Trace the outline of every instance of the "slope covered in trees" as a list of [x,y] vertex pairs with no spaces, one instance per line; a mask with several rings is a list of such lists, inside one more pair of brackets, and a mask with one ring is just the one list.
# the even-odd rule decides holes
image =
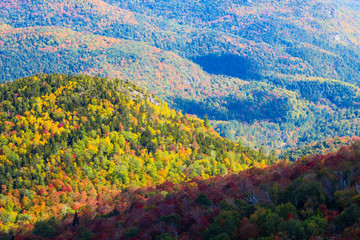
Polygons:
[[128,79],[146,87],[168,102],[170,107],[201,117],[208,116],[218,132],[233,140],[240,140],[246,145],[255,147],[264,146],[265,150],[286,150],[337,136],[350,136],[359,135],[359,62],[360,58],[359,43],[359,7],[356,1],[320,0],[296,1],[211,1],[185,1],[89,0],[64,1],[56,0],[47,1],[39,0],[7,0],[0,3],[0,35],[0,81],[8,81],[42,72],[82,73]]
[[[110,0],[104,0],[134,12],[157,17],[161,19],[186,24],[192,27],[206,29],[214,35],[218,34],[227,37],[228,42],[232,44],[236,41],[243,43],[232,48],[228,46],[224,48],[220,45],[217,51],[211,50],[211,39],[203,39],[209,48],[207,53],[195,53],[195,58],[201,57],[201,64],[214,70],[218,66],[212,65],[214,54],[221,59],[222,65],[236,61],[240,66],[236,68],[224,68],[223,74],[232,75],[237,75],[242,72],[241,65],[248,65],[256,67],[253,71],[261,76],[283,74],[292,75],[297,74],[331,78],[354,83],[358,82],[358,61],[359,57],[358,46],[359,42],[358,29],[360,21],[357,16],[359,10],[357,1],[349,1],[345,4],[341,1],[332,0],[320,1],[316,0],[300,1],[268,1],[264,0],[256,1],[213,1],[209,3],[205,1],[184,1],[180,2],[176,0],[164,1],[148,1],[128,0],[124,1]],[[246,64],[242,63],[242,59],[247,60]],[[265,52],[257,52],[257,49]],[[238,61],[234,58],[238,57]]]
[[0,196],[0,232],[21,231],[40,220],[47,220],[52,216],[60,218],[79,209],[86,211],[92,208],[102,197],[111,198],[122,189],[129,189],[158,184],[168,181],[176,183],[198,176],[205,178],[212,176],[238,172],[252,166],[265,166],[276,160],[272,156],[268,157],[262,152],[258,152],[220,137],[211,127],[208,122],[169,109],[163,101],[128,82],[86,76],[48,75],[43,74],[18,80],[0,85],[0,185],[2,189]]
[[201,81],[209,82],[211,77],[190,61],[182,58],[171,52],[165,51],[147,44],[128,40],[97,36],[90,33],[80,33],[67,28],[59,27],[45,27],[9,28],[5,25],[0,31],[1,41],[0,46],[1,52],[0,65],[2,81],[7,81],[39,73],[72,73],[97,75],[101,77],[108,76],[112,78],[130,79],[156,93],[161,89],[161,96],[168,92],[170,96],[173,91],[180,90],[171,88],[176,85],[181,89]]
[[359,162],[360,146],[358,142],[349,147],[342,147],[339,151],[300,159],[290,164],[283,163],[262,169],[252,168],[233,175],[213,177],[207,180],[195,178],[190,181],[177,184],[167,182],[157,186],[117,193],[109,198],[100,198],[90,207],[76,214],[67,214],[64,219],[55,219],[35,224],[33,231],[23,232],[22,236],[30,238],[47,237],[97,239],[210,239],[349,239],[359,239],[360,213]]
[[310,144],[306,145],[284,152],[280,155],[280,158],[284,158],[290,160],[290,161],[294,161],[304,156],[307,156],[320,154],[324,154],[328,152],[332,152],[335,151],[344,146],[349,146],[355,143],[356,141],[360,141],[360,138],[356,136],[351,137],[347,136],[345,137],[336,137],[317,142],[314,142]]

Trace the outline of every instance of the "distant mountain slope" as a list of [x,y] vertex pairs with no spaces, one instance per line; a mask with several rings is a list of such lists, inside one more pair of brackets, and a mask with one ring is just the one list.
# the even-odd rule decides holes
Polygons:
[[211,127],[208,122],[169,109],[165,103],[131,83],[118,80],[111,80],[88,76],[46,75],[42,74],[18,80],[0,85],[0,184],[2,189],[0,195],[0,232],[7,232],[15,230],[21,231],[27,224],[32,224],[39,220],[72,212],[86,205],[85,200],[94,201],[103,194],[108,197],[122,189],[159,184],[166,181],[179,182],[198,176],[206,178],[214,175],[232,173],[254,166],[262,167],[275,161],[274,156],[268,157],[262,152],[258,152],[220,137]]
[[97,27],[101,28],[110,26],[114,24],[123,24],[136,25],[137,23],[134,18],[134,14],[128,11],[113,6],[108,4],[103,1],[93,0],[74,0],[70,1],[52,0],[47,1],[43,0],[5,0],[0,3],[0,12],[2,16],[8,15],[9,18],[2,17],[3,21],[12,25],[15,27],[20,27],[24,25],[28,26],[51,25],[59,25],[63,24],[73,26],[75,24],[80,27],[91,29],[89,28]]
[[[249,50],[239,50],[247,55],[247,59],[254,65],[257,73],[264,76],[280,73],[291,75],[295,74],[310,75],[341,80],[358,84],[359,74],[359,49],[360,39],[358,33],[360,22],[358,18],[359,8],[355,8],[356,1],[347,1],[347,4],[332,0],[320,1],[316,0],[302,1],[267,1],[263,0],[257,1],[214,1],[210,3],[206,1],[190,1],[180,2],[176,0],[164,1],[146,1],[128,0],[124,1],[106,0],[130,11],[154,16],[172,21],[179,22],[198,28],[206,29],[210,32],[215,32],[227,35],[228,39],[247,39],[242,47]],[[251,53],[252,48],[260,43],[264,43],[261,48],[262,52]],[[236,69],[229,69],[223,74],[236,74]],[[216,52],[225,56],[231,52]]]
[[[241,78],[255,78],[271,76],[278,73],[290,75],[297,74],[337,79],[354,83],[359,77],[358,70],[360,65],[356,62],[360,59],[357,46],[356,31],[357,21],[347,16],[353,16],[357,12],[352,12],[345,6],[339,6],[329,1],[324,3],[318,3],[318,1],[298,2],[294,4],[288,4],[284,1],[275,2],[259,1],[249,3],[217,1],[210,4],[204,1],[180,3],[173,1],[164,2],[108,1],[77,0],[77,2],[53,0],[50,4],[40,0],[30,0],[26,2],[14,0],[2,3],[3,8],[0,14],[0,20],[15,27],[44,26],[63,26],[79,31],[88,31],[99,34],[119,38],[123,38],[146,42],[166,50],[174,51],[180,55],[193,59],[200,64],[211,73],[218,73]],[[235,61],[238,67],[214,69],[213,62],[218,55],[223,64],[229,64]],[[238,68],[245,63],[250,70]],[[120,6],[113,8],[114,3]],[[343,61],[347,64],[338,64]],[[59,13],[54,16],[54,11]]]
[[328,152],[332,152],[335,151],[344,146],[350,146],[359,141],[360,139],[359,137],[352,137],[347,136],[343,137],[337,137],[324,140],[325,141],[314,142],[310,144],[293,149],[283,153],[282,158],[286,158],[290,160],[290,161],[294,161],[302,157],[307,156],[320,154],[324,154]]
[[203,72],[199,67],[188,60],[184,59],[173,53],[162,50],[146,44],[129,40],[110,38],[96,35],[77,32],[70,29],[58,27],[30,27],[28,28],[5,28],[0,31],[1,40],[0,47],[1,51],[0,66],[2,70],[0,76],[3,81],[13,80],[14,76],[19,78],[30,75],[34,73],[53,73],[57,72],[66,73],[83,73],[102,76],[108,76],[114,78],[130,79],[146,87],[150,88],[154,92],[161,90],[164,92],[172,92],[171,87],[176,85],[180,87],[195,83],[202,81],[210,81],[210,75]]

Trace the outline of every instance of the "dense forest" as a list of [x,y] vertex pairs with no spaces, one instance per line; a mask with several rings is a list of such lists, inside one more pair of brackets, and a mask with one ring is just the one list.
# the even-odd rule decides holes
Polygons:
[[360,141],[360,137],[356,136],[351,137],[347,136],[345,137],[336,137],[327,139],[322,141],[316,142],[293,149],[281,153],[280,158],[284,158],[291,161],[294,161],[304,156],[312,156],[320,154],[324,154],[329,152],[333,152],[339,149],[344,146],[349,146],[355,143],[356,142]]
[[144,186],[158,185],[166,181],[177,183],[199,176],[206,179],[212,176],[238,172],[253,166],[263,167],[276,161],[274,155],[269,156],[222,138],[213,130],[208,120],[204,121],[168,108],[166,103],[128,82],[116,79],[112,80],[97,77],[62,75],[49,75],[41,74],[0,85],[0,185],[2,189],[0,196],[0,232],[18,232],[39,221],[45,221],[54,216],[59,218],[79,210],[83,211],[103,197],[110,197],[119,192]]
[[35,223],[31,231],[25,229],[21,232],[20,239],[38,239],[39,237],[65,239],[154,239],[158,240],[185,239],[288,239],[359,239],[360,213],[359,162],[360,146],[357,142],[349,147],[342,147],[339,151],[310,157],[304,157],[291,164],[285,162],[262,169],[252,168],[233,175],[211,177],[206,180],[196,177],[189,181],[176,184],[167,182],[154,186],[120,192],[114,192],[110,195],[101,194],[97,199],[87,203],[86,208],[80,208],[75,214],[69,212],[61,216],[54,217],[49,220]]

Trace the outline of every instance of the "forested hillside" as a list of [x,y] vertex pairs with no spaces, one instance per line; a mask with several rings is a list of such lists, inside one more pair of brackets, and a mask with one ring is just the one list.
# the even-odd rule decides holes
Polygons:
[[98,201],[111,198],[123,190],[159,184],[168,181],[176,183],[198,176],[205,178],[212,176],[238,172],[253,166],[263,167],[274,162],[275,158],[237,144],[219,136],[206,121],[169,109],[166,103],[129,82],[88,76],[48,75],[41,74],[0,85],[0,184],[1,188],[0,201],[0,231],[4,233],[19,232],[27,229],[40,220],[48,220],[51,216],[59,219],[78,210],[91,212]]
[[7,0],[0,3],[0,64],[0,81],[7,81],[39,73],[67,73],[88,74],[128,79],[146,88],[168,102],[170,107],[203,118],[207,115],[214,127],[221,135],[234,140],[239,140],[248,146],[259,148],[263,146],[266,151],[277,150],[286,150],[337,136],[352,136],[360,134],[359,121],[359,88],[360,33],[359,4],[355,1],[321,0],[295,1],[252,1],[244,0],[222,1],[187,1],[87,0],[66,1],[54,0],[49,1],[37,0]]
[[[291,164],[283,163],[262,169],[252,168],[234,175],[218,176],[205,180],[198,178],[176,184],[169,182],[156,186],[118,193],[106,198],[102,195],[94,204],[85,209],[80,208],[77,214],[66,214],[62,221],[56,218],[35,224],[33,232],[24,231],[22,236],[31,239],[42,237],[77,239],[154,239],[158,240],[185,239],[298,239],[358,239],[360,223],[359,155],[360,147],[358,142],[349,147],[343,147],[337,152],[303,158]],[[88,209],[94,209],[91,213]]]
[[320,154],[324,154],[329,152],[333,152],[345,146],[350,146],[354,144],[356,142],[360,141],[360,138],[356,136],[351,137],[347,136],[345,137],[336,137],[327,139],[322,141],[316,142],[306,145],[284,152],[280,156],[280,158],[285,158],[291,161],[294,161],[304,156],[312,156]]

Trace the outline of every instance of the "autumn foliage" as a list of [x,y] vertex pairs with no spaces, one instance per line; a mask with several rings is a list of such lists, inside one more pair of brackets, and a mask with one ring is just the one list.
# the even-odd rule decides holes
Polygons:
[[[120,191],[97,196],[96,205],[88,205],[79,211],[79,219],[69,212],[62,219],[47,221],[42,224],[56,229],[43,237],[56,236],[60,239],[75,239],[85,235],[90,239],[258,239],[359,239],[360,213],[359,165],[360,147],[358,142],[349,147],[342,147],[339,151],[310,157],[304,157],[293,163],[281,163],[263,169],[253,168],[230,175],[212,177],[206,180],[198,177],[175,184],[166,181],[160,185]],[[22,237],[35,240],[40,226],[36,225],[33,232],[23,232]],[[73,224],[76,219],[77,225]]]
[[[36,228],[53,217],[57,220],[81,210],[81,216],[91,217],[96,206],[105,201],[113,201],[122,190],[130,191],[139,187],[157,185],[169,181],[176,183],[200,176],[205,179],[211,176],[238,172],[248,168],[252,165],[265,166],[275,161],[261,153],[247,148],[220,137],[210,126],[199,119],[169,109],[165,103],[132,84],[119,80],[110,80],[97,77],[57,75],[38,75],[0,85],[0,96],[2,100],[0,106],[0,183],[2,190],[0,197],[0,232],[22,231],[31,226]],[[113,208],[113,203],[103,205],[101,213]],[[168,186],[166,191],[172,191],[173,184]],[[129,206],[122,206],[119,211]]]

